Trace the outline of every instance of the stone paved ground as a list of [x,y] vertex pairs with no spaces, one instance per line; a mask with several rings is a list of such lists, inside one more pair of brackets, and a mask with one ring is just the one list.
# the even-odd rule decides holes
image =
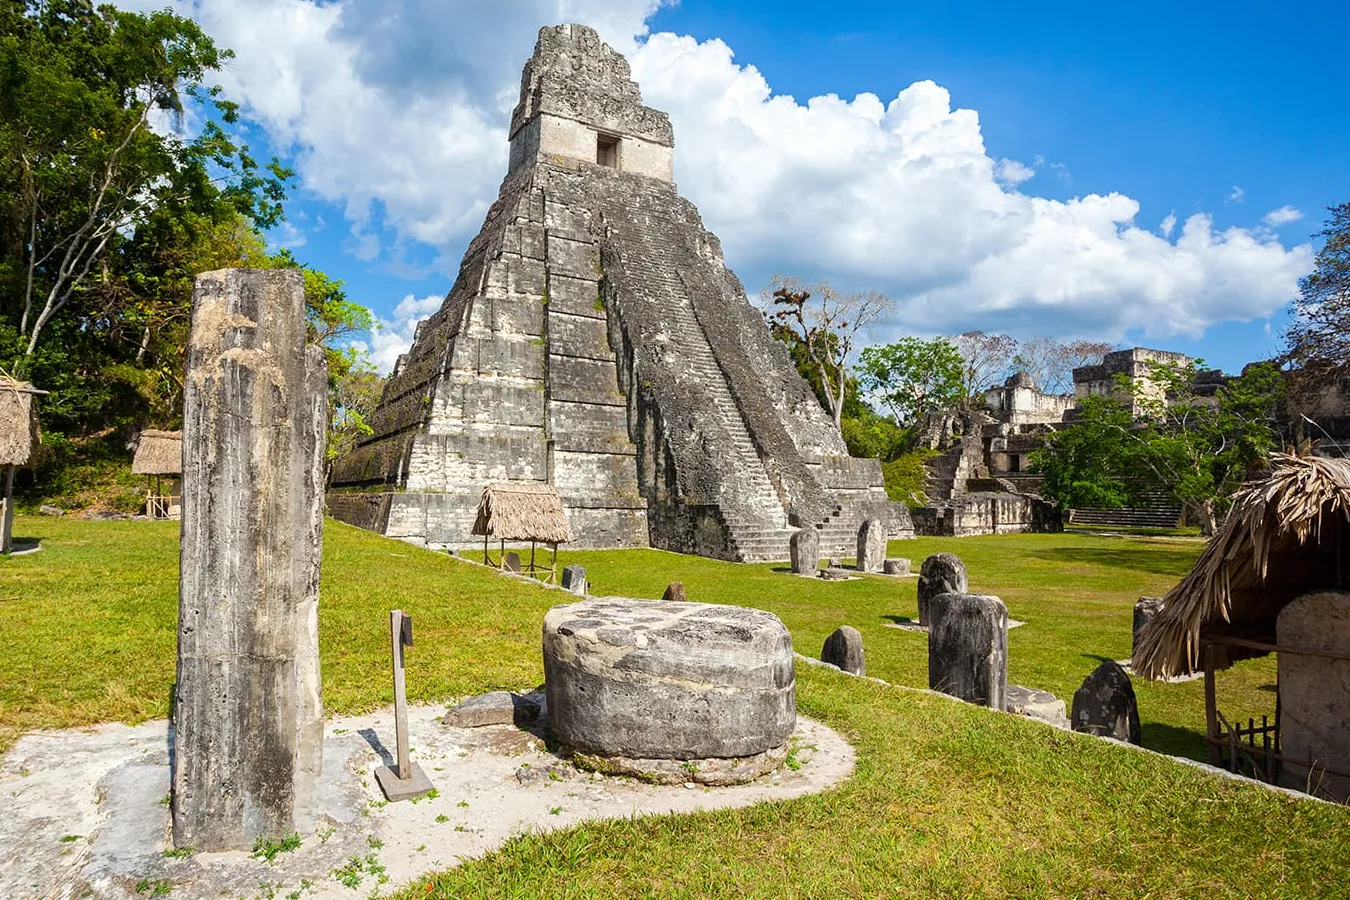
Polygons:
[[818,792],[847,778],[854,765],[854,750],[829,728],[800,717],[793,740],[800,769],[784,768],[751,784],[719,788],[661,787],[580,772],[545,751],[538,737],[508,725],[459,730],[440,725],[443,705],[410,708],[410,737],[414,756],[436,785],[436,796],[386,805],[371,773],[393,732],[392,710],[326,722],[322,805],[329,822],[292,852],[279,853],[271,865],[242,851],[168,857],[169,727],[165,721],[25,735],[0,762],[0,872],[0,898],[145,898],[162,882],[174,898],[265,897],[348,898],[369,896],[385,878],[384,891],[492,850],[517,833],[570,826],[583,820],[742,806]]

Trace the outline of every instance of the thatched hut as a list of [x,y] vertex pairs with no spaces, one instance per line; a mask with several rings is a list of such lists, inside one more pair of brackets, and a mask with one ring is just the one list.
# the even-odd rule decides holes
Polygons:
[[[1163,598],[1160,612],[1140,633],[1132,667],[1151,679],[1203,670],[1206,681],[1207,736],[1211,762],[1250,766],[1256,773],[1305,786],[1313,770],[1328,783],[1339,777],[1350,791],[1350,592],[1350,460],[1276,455],[1269,478],[1247,485],[1237,496],[1230,516],[1187,576]],[[1232,725],[1217,709],[1214,673],[1241,659],[1265,655],[1277,653],[1279,679],[1275,720]]]
[[35,398],[46,393],[35,389],[32,385],[15,379],[0,376],[0,475],[4,479],[0,496],[0,554],[9,554],[12,549],[13,487],[16,468],[31,464],[38,441],[38,431]]
[[[485,486],[471,534],[484,536],[484,562],[502,568],[508,568],[507,542],[530,542],[530,558],[528,563],[520,565],[519,570],[524,574],[537,575],[546,574],[545,581],[551,583],[556,580],[557,545],[574,540],[559,494],[553,486],[542,482],[501,482]],[[552,557],[548,566],[536,565],[535,558],[536,545],[541,543],[551,547]],[[495,564],[490,557],[489,542],[492,538],[500,541],[500,555]]]
[[[173,518],[181,513],[181,491],[178,482],[182,472],[182,432],[146,429],[138,437],[132,467],[132,474],[147,476],[147,492],[146,513],[149,518]],[[164,480],[168,478],[168,491],[164,491]]]

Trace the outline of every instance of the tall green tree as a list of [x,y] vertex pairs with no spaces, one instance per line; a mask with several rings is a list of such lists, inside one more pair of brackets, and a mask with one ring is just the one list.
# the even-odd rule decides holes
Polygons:
[[[0,179],[0,206],[4,207],[4,310],[23,342],[17,370],[28,369],[45,331],[99,276],[115,248],[158,215],[203,217],[216,221],[242,216],[260,228],[280,220],[285,181],[292,175],[275,161],[261,167],[225,128],[237,120],[237,111],[206,78],[229,58],[192,20],[163,11],[140,14],[78,0],[11,0],[0,8]],[[193,136],[179,129],[187,109],[213,114]]]
[[1350,201],[1329,207],[1330,216],[1318,234],[1325,241],[1315,257],[1313,270],[1299,281],[1300,293],[1293,304],[1294,320],[1287,334],[1288,355],[1298,367],[1318,363],[1339,368],[1350,366]]
[[1161,489],[1193,514],[1205,535],[1213,534],[1217,519],[1238,487],[1268,464],[1269,455],[1278,442],[1274,413],[1283,388],[1283,376],[1273,364],[1248,365],[1240,376],[1228,380],[1212,397],[1197,390],[1197,370],[1201,360],[1184,367],[1151,363],[1148,377],[1134,382],[1121,378],[1122,396],[1133,394],[1138,418],[1120,400],[1110,397],[1087,398],[1081,403],[1076,423],[1050,435],[1044,449],[1032,454],[1032,468],[1046,477],[1042,492],[1066,506],[1122,507],[1150,489]]
[[965,399],[965,363],[960,351],[944,337],[925,340],[911,335],[889,344],[867,347],[862,350],[857,368],[861,386],[887,407],[901,425],[911,425],[927,416],[957,409]]

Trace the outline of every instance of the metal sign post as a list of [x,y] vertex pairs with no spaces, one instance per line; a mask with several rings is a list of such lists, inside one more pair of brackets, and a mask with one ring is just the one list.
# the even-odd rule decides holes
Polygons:
[[433,786],[421,768],[410,760],[408,739],[404,660],[404,648],[413,646],[412,618],[399,610],[393,610],[390,615],[392,660],[395,702],[395,731],[397,750],[396,770],[384,765],[375,770],[376,780],[390,802],[422,796],[433,790]]

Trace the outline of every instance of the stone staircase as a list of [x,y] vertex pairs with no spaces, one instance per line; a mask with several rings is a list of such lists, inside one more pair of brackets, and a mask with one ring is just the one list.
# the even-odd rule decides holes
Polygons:
[[[734,557],[743,562],[784,560],[789,557],[789,542],[794,529],[788,526],[785,510],[764,467],[729,385],[698,322],[689,292],[699,288],[689,285],[681,272],[695,272],[708,264],[681,241],[666,240],[636,208],[612,208],[608,214],[611,226],[621,229],[630,260],[644,268],[644,285],[662,300],[670,351],[680,360],[686,378],[700,389],[709,400],[710,427],[702,428],[704,440],[718,442],[720,452],[729,459],[729,471],[721,483],[722,497],[718,504],[728,531]],[[680,208],[671,190],[670,212]]]

